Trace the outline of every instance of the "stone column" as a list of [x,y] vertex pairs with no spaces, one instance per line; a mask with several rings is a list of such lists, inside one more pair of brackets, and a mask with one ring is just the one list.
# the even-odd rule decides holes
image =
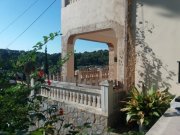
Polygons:
[[101,96],[101,104],[102,110],[105,114],[105,115],[109,116],[113,111],[113,85],[111,81],[108,81],[106,80],[100,83],[101,89],[101,93],[102,91]]
[[108,45],[109,49],[109,78],[107,79],[112,80],[116,80],[117,78],[117,47],[116,46],[118,45],[113,45],[109,43]]
[[126,71],[127,73],[127,52],[126,39],[125,28],[122,29],[125,29],[120,31],[122,32],[118,32],[117,35],[118,40],[117,41],[117,81],[120,81],[123,85],[123,90],[126,90],[127,86],[126,73],[127,75]]
[[72,54],[68,60],[63,64],[62,69],[62,77],[63,81],[73,80],[74,78],[74,46],[73,41],[70,41],[70,39],[68,40],[65,39],[65,37],[62,37],[62,54],[61,58],[64,59],[62,58],[68,57],[66,56],[70,53],[72,53]]

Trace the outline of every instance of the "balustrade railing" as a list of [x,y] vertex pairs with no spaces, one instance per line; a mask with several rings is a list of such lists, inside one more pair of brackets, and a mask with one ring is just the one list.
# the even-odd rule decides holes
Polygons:
[[108,68],[104,68],[102,69],[98,69],[82,70],[77,70],[75,74],[76,76],[77,74],[78,83],[93,85],[99,85],[99,83],[105,80],[108,80],[109,73]]
[[83,108],[87,110],[89,109],[91,111],[96,111],[93,113],[100,113],[106,115],[110,114],[113,110],[113,85],[107,81],[103,82],[105,83],[101,83],[101,89],[91,89],[86,87],[82,87],[72,86],[68,84],[66,85],[62,84],[58,86],[53,86],[53,83],[50,87],[46,85],[47,88],[42,88],[40,92],[40,95],[44,97],[47,97],[51,99],[56,101],[63,102],[67,103],[72,104],[76,107],[80,107],[81,109]]
[[[84,84],[88,85],[99,86],[99,83],[105,80],[108,80],[109,72],[108,68],[103,68],[99,69],[95,68],[94,69],[90,69],[76,70],[75,73],[74,78],[69,78],[65,80],[68,82],[70,82],[80,84]],[[61,77],[60,73],[56,73],[58,74],[48,74],[50,75],[46,76],[46,79],[48,79],[52,81],[62,81],[62,77]]]
[[50,86],[45,86],[49,88],[49,90],[45,88],[42,88],[40,93],[42,96],[51,98],[52,100],[56,100],[56,101],[72,103],[79,105],[82,105],[95,108],[97,109],[101,108],[101,92],[102,91],[98,90],[91,89],[91,93],[90,91],[75,89],[75,86],[74,89],[60,87]]

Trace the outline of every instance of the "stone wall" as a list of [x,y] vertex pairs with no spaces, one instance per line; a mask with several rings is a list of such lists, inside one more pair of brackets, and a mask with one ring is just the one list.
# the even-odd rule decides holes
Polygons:
[[[63,124],[62,121],[58,121],[56,124],[56,129],[57,129],[54,133],[54,135],[64,135],[68,134],[69,130],[69,128],[63,128],[64,125],[67,124],[73,124],[73,127],[82,126],[86,123],[90,123],[91,127],[89,128],[84,128],[82,131],[88,132],[90,134],[105,135],[109,133],[107,133],[108,127],[108,117],[100,114],[96,114],[96,112],[92,113],[87,111],[83,109],[80,109],[75,106],[73,106],[69,104],[62,102],[60,102],[49,100],[42,104],[42,110],[44,110],[48,108],[53,105],[57,107],[59,111],[61,107],[63,110],[63,115],[59,117],[61,117],[64,121],[63,120]],[[41,121],[37,127],[39,126],[39,127],[43,126],[44,122],[42,121]],[[60,126],[62,127],[59,133],[56,132],[59,130]],[[62,126],[60,125],[62,124]]]

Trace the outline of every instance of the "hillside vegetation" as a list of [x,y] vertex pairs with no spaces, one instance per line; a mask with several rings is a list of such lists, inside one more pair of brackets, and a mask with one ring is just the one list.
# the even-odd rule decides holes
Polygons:
[[[100,51],[89,52],[79,53],[75,53],[75,69],[77,69],[81,67],[88,66],[104,66],[108,65],[108,51],[106,50],[98,50]],[[8,50],[4,49],[0,49],[0,68],[5,70],[9,70],[13,69],[13,64],[16,63],[17,60],[19,56],[23,53],[28,53],[24,51]],[[57,61],[60,59],[61,55],[60,53],[57,53],[53,54],[48,54],[48,60],[49,68],[52,69],[53,69],[54,66],[57,65]],[[38,52],[37,54],[37,58],[36,63],[37,67],[40,67],[44,65],[45,58],[45,54],[41,52]]]

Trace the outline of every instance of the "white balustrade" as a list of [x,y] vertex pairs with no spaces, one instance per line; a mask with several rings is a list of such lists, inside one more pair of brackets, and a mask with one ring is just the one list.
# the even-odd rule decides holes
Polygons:
[[105,83],[101,83],[101,90],[99,89],[91,89],[83,87],[78,87],[76,86],[70,87],[68,83],[67,88],[63,87],[49,86],[50,85],[45,86],[47,87],[51,90],[48,90],[44,88],[41,89],[41,95],[60,102],[66,102],[69,104],[75,104],[75,106],[85,106],[90,108],[89,110],[95,109],[98,110],[106,115],[109,115],[113,110],[112,111],[113,103],[113,88],[109,83],[108,81],[103,82]]

